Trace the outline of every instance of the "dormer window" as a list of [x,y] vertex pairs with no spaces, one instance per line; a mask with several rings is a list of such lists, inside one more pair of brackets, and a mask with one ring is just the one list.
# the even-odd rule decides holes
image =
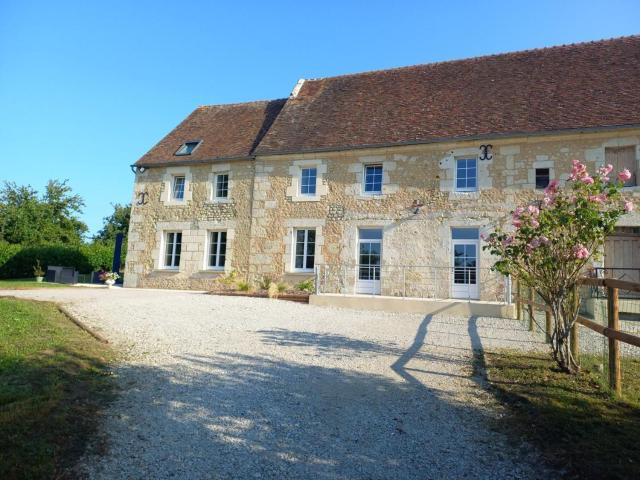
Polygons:
[[199,146],[200,142],[201,141],[194,141],[192,142],[187,142],[182,145],[176,152],[175,155],[180,156],[185,155],[189,155]]

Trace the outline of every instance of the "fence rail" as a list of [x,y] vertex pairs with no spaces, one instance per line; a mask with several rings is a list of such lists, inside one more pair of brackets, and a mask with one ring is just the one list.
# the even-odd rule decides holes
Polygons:
[[[607,338],[609,343],[608,348],[609,386],[614,393],[619,396],[622,392],[621,360],[619,341],[640,348],[640,336],[634,335],[621,330],[620,324],[619,291],[640,292],[640,283],[612,278],[592,278],[586,277],[580,279],[580,284],[587,286],[605,288],[607,304],[607,326],[602,325],[584,316],[579,314],[571,332],[571,346],[573,358],[578,358],[579,352],[579,346],[578,325],[581,325]],[[523,306],[527,305],[529,316],[529,330],[534,331],[535,309],[545,312],[545,330],[547,342],[550,342],[552,326],[551,319],[551,310],[546,304],[535,301],[535,291],[531,288],[527,288],[528,294],[524,298],[521,284],[517,281],[515,299],[517,316],[518,320],[523,318]]]

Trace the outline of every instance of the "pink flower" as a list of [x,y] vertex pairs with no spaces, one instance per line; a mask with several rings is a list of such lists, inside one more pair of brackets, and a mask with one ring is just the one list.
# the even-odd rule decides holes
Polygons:
[[522,225],[522,221],[518,219],[517,219],[513,221],[513,226],[517,228],[520,228]]
[[534,228],[538,228],[540,224],[539,223],[537,220],[533,219],[531,219],[531,226]]
[[587,175],[588,176],[583,177],[581,180],[583,183],[589,185],[594,183],[594,182],[593,178]]
[[588,249],[581,244],[578,244],[573,248],[573,252],[574,256],[578,259],[584,259],[589,257],[589,253]]
[[626,201],[624,204],[624,208],[626,212],[632,212],[634,208],[634,206],[633,202],[629,201]]
[[573,165],[572,170],[569,180],[578,180],[588,175],[585,165],[578,160],[572,160]]
[[525,208],[523,207],[519,207],[515,209],[513,213],[513,217],[514,219],[518,219],[525,211]]
[[607,177],[609,174],[613,169],[613,165],[609,164],[608,165],[601,167],[598,169],[598,173],[602,176],[600,177]]
[[543,207],[547,207],[551,205],[552,204],[554,200],[551,197],[545,196],[542,201],[542,205]]
[[512,244],[514,240],[514,237],[512,236],[506,236],[502,241],[502,245],[506,247]]
[[554,179],[548,185],[544,190],[544,193],[548,195],[552,195],[556,193],[558,189],[559,183],[559,181]]
[[631,178],[631,174],[629,170],[627,169],[625,169],[618,173],[618,177],[622,182],[626,182]]
[[543,245],[547,245],[551,242],[550,241],[546,236],[543,235],[539,237],[540,243]]
[[532,216],[534,217],[538,216],[540,212],[538,208],[532,205],[529,205],[527,209],[528,213]]
[[588,197],[589,201],[597,203],[603,203],[606,199],[606,193],[601,193],[603,194],[596,195],[592,195]]
[[529,246],[533,249],[538,248],[541,244],[540,239],[538,238],[534,238],[529,242]]

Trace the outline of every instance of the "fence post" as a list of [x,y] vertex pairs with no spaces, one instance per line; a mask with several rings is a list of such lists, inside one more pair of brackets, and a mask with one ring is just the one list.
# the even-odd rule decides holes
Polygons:
[[403,264],[402,268],[403,286],[403,297],[407,298],[406,297],[406,268]]
[[530,300],[528,311],[529,309],[529,331],[534,331],[534,308],[532,304],[534,302],[535,298],[535,292],[532,286],[529,289],[529,302]]
[[548,309],[545,309],[545,323],[546,337],[546,341],[547,343],[551,343],[552,333],[551,335],[552,325],[551,313]]
[[522,313],[521,292],[521,283],[519,279],[517,279],[516,282],[516,304],[517,320],[522,320]]
[[[576,361],[577,361],[579,354],[579,325],[575,321],[570,331],[570,344],[571,354]],[[574,293],[574,311],[578,311],[580,305],[579,292],[578,286],[576,287]]]
[[[609,379],[610,387],[616,396],[620,396],[622,387],[620,361],[620,355],[619,342],[615,339],[609,337]],[[608,327],[613,330],[619,330],[619,301],[618,288],[607,287],[607,299],[608,321]]]

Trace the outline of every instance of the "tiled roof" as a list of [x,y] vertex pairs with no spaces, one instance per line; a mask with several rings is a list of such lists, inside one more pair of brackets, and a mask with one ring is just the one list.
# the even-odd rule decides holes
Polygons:
[[[253,150],[266,132],[284,104],[285,99],[269,101],[260,101],[245,103],[199,107],[148,152],[135,163],[143,166],[189,163],[250,157]],[[174,155],[182,144],[190,141],[201,141],[200,145],[195,149],[191,155],[179,156]]]
[[622,38],[387,70],[304,81],[296,97],[290,98],[254,153],[259,154],[305,152],[394,144],[425,143],[453,139],[535,133],[609,126],[640,125],[640,35]]

